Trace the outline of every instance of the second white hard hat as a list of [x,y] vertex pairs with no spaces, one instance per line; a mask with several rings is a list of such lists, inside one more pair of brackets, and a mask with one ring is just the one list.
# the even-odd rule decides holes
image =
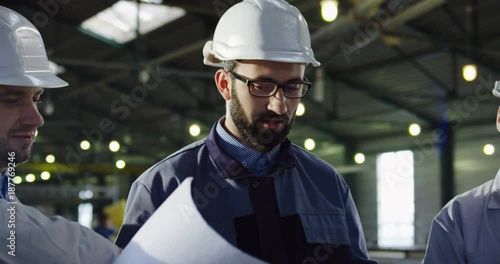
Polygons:
[[316,67],[321,65],[314,57],[307,23],[302,15],[297,9],[283,0],[245,0],[228,9],[219,21],[214,34],[213,40],[206,43],[203,50],[204,64],[223,68],[223,61],[248,59],[257,60],[265,60],[281,62],[311,64]]
[[41,35],[34,25],[21,15],[10,9],[0,6],[0,85],[22,86],[48,88],[55,88],[67,86],[69,84],[51,72],[44,44]]
[[495,84],[495,86],[492,92],[496,97],[500,97],[500,81],[496,81]]

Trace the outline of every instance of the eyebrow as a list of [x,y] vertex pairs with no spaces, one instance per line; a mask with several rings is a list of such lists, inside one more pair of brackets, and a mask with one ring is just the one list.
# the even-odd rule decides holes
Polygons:
[[[269,81],[279,83],[279,82],[271,78],[262,76],[258,76],[254,79],[250,79],[250,80],[255,81]],[[282,83],[298,82],[302,82],[306,80],[296,77],[298,78],[293,78],[288,80]]]
[[[28,90],[20,90],[4,89],[0,89],[0,96],[4,96],[19,95],[23,95],[28,94]],[[42,88],[38,88],[34,95],[37,96],[41,95],[44,91]]]
[[0,90],[0,96],[18,95],[22,95],[26,93],[26,92],[18,90],[12,90],[8,89],[10,90]]

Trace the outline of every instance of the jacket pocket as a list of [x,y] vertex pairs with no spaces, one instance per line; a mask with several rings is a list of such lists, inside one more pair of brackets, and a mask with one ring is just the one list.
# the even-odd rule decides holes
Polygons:
[[349,237],[345,213],[344,209],[332,209],[330,210],[313,211],[311,210],[305,211],[303,210],[299,212],[307,242],[314,244],[323,244],[350,245]]

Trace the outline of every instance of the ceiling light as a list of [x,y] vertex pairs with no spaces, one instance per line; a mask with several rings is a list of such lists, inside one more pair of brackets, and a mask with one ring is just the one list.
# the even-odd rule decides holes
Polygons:
[[93,191],[91,190],[81,190],[79,193],[79,198],[83,200],[85,200],[92,199],[93,197]]
[[114,140],[109,143],[109,147],[110,151],[114,152],[118,152],[120,148],[120,145],[118,141]]
[[487,144],[483,147],[483,151],[485,155],[493,155],[495,151],[495,147],[491,144]]
[[35,181],[36,178],[34,174],[27,174],[25,178],[27,182],[31,182],[30,183]]
[[469,65],[464,65],[462,71],[463,69],[463,77],[466,81],[470,82],[475,80],[477,76],[477,66],[473,64],[467,64]]
[[19,176],[15,176],[13,179],[14,184],[18,184],[22,183],[22,177]]
[[125,168],[126,164],[125,161],[121,160],[118,160],[115,165],[117,165],[115,166],[119,169],[121,169]]
[[299,104],[296,111],[296,116],[303,116],[305,112],[305,107],[303,103],[302,102],[300,103]]
[[50,154],[48,155],[47,155],[45,160],[46,160],[47,163],[54,163],[55,161],[55,156],[51,154]]
[[62,66],[56,63],[49,60],[49,67],[52,73],[57,75],[61,74],[65,72],[65,67]]
[[43,171],[41,174],[41,179],[44,180],[49,180],[51,176],[51,174],[47,171]]
[[315,142],[314,140],[309,138],[304,141],[304,145],[305,149],[310,151],[314,149],[315,147]]
[[358,164],[363,164],[365,161],[365,155],[362,153],[357,153],[354,157],[355,162]]
[[132,136],[128,133],[126,133],[123,137],[123,142],[128,145],[129,145],[133,144],[133,140]]
[[[110,40],[120,43],[124,43],[136,38],[137,18],[138,3],[134,1],[127,1],[121,0],[92,17],[86,20],[80,25],[83,32],[92,35],[96,34]],[[141,1],[139,9],[139,30],[140,34],[145,34],[168,23],[185,15],[185,10],[177,7],[170,7],[166,5],[160,4],[163,1],[157,0],[150,0],[148,1]]]
[[194,124],[189,127],[189,131],[190,135],[194,137],[198,136],[201,132],[200,126],[196,124]]
[[417,124],[411,124],[408,129],[410,135],[413,136],[418,136],[421,132],[421,127]]
[[338,14],[338,1],[334,0],[323,0],[320,2],[321,8],[321,13],[323,20],[327,22],[331,22],[333,21],[337,18]]
[[323,67],[319,67],[315,69],[314,89],[312,89],[313,97],[314,101],[319,102],[323,102],[325,97],[325,75]]
[[80,146],[81,149],[84,150],[88,150],[90,147],[90,142],[86,140],[82,140],[84,141],[81,141]]
[[43,107],[44,105],[44,111],[45,115],[51,116],[54,112],[55,111],[55,107],[52,101],[49,97],[44,101]]

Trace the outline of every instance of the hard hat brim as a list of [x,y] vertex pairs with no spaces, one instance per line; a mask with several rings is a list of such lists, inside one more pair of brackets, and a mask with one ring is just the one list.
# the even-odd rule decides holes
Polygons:
[[25,75],[20,78],[17,76],[13,78],[4,77],[0,78],[0,84],[4,85],[17,86],[31,87],[50,88],[59,88],[63,87],[68,86],[68,83],[55,75],[51,74],[44,74],[40,75]]
[[493,95],[499,98],[500,98],[500,90],[498,89],[494,89],[493,91]]
[[[221,43],[217,43],[209,40],[205,45],[203,50],[204,60],[204,64],[217,67],[223,67],[223,61],[236,60],[262,60],[279,62],[290,63],[299,63],[312,64],[315,68],[322,64],[314,58],[313,50],[291,51],[278,51],[259,49],[257,50],[247,46],[243,46],[229,47]],[[222,55],[226,53],[226,56]]]
[[494,89],[492,91],[493,95],[500,98],[500,81],[496,81],[495,84]]

